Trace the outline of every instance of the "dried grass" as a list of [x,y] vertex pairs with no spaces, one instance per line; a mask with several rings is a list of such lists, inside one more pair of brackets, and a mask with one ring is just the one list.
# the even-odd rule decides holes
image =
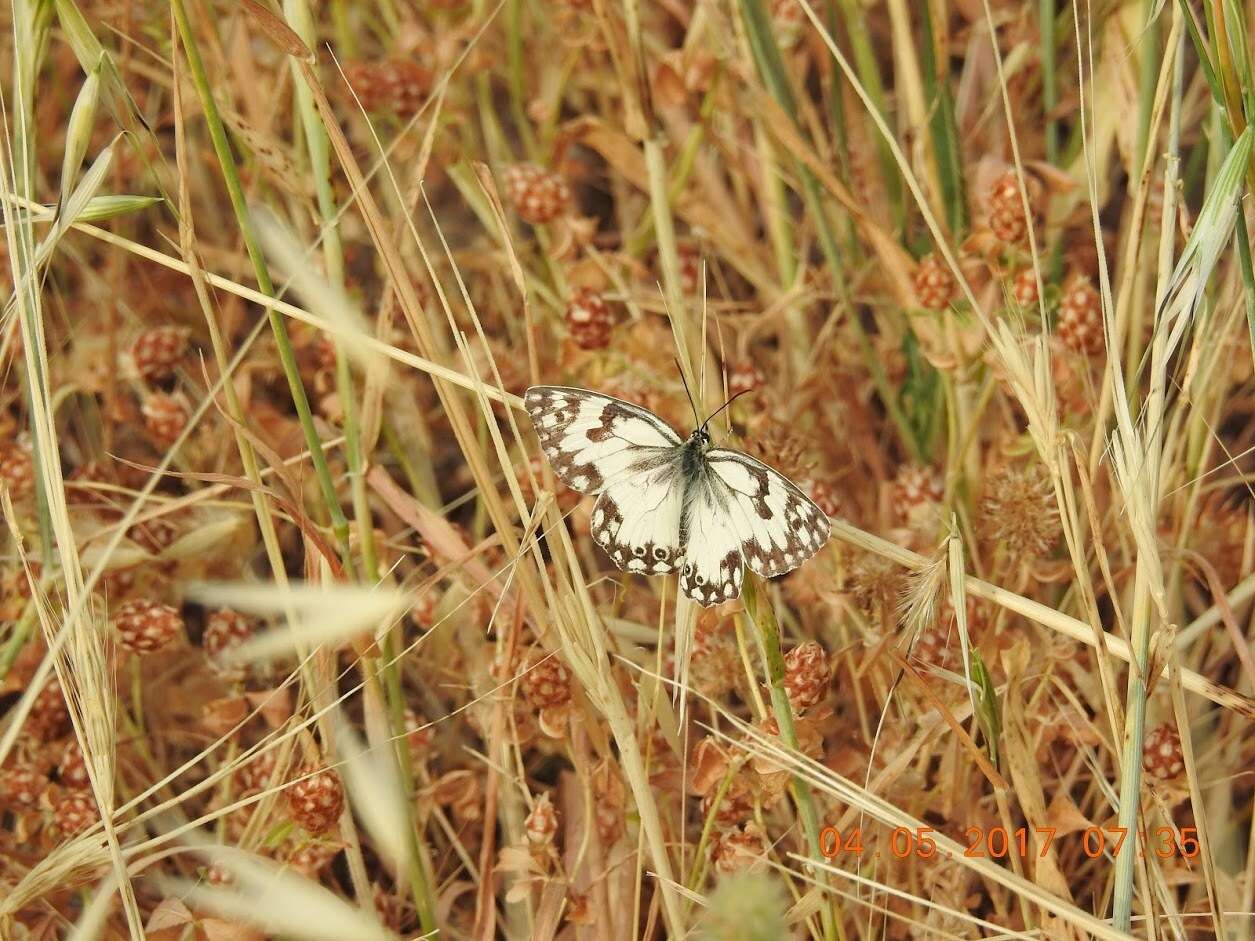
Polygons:
[[[1244,192],[1252,182],[1250,4],[1064,4],[1011,0],[664,3],[607,0],[110,4],[17,0],[1,11],[3,288],[0,363],[0,938],[587,938],[1248,937],[1255,914],[1252,435],[1255,299]],[[744,601],[702,612],[665,580],[617,573],[588,537],[588,502],[563,488],[537,454],[519,394],[536,381],[594,386],[687,422],[684,382],[709,411],[745,386],[718,436],[788,470],[834,517],[831,545],[785,579],[747,582]],[[130,598],[158,600],[179,612],[157,653],[129,654],[112,615]],[[561,175],[568,203],[518,205],[504,170],[521,161]],[[171,364],[136,363],[131,344],[141,332],[173,325],[192,339]],[[612,317],[601,332],[569,330],[565,306],[581,290],[601,295]],[[159,393],[189,406],[173,437],[146,425],[144,403]],[[1115,826],[1146,834],[1113,853]],[[786,656],[811,641],[825,656]]]

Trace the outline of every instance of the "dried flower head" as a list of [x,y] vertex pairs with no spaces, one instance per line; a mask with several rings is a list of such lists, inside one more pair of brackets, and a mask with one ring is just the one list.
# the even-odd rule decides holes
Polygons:
[[614,325],[614,318],[610,306],[600,293],[589,288],[580,288],[571,299],[566,310],[566,324],[572,340],[580,347],[587,350],[602,349],[609,345]]
[[144,330],[133,341],[130,351],[131,360],[138,375],[148,381],[159,381],[171,377],[187,350],[190,333],[186,328],[175,326],[159,326]]
[[18,809],[30,809],[36,806],[49,787],[49,779],[36,768],[25,766],[17,766],[0,771],[0,807],[8,807]]
[[1000,241],[1010,244],[1019,243],[1027,237],[1031,218],[1037,216],[1041,193],[1041,183],[1033,176],[1026,174],[1027,196],[1031,217],[1027,219],[1024,212],[1024,199],[1021,194],[1020,181],[1013,167],[1000,175],[990,187],[986,199],[990,229]]
[[1090,355],[1101,353],[1105,345],[1101,299],[1097,290],[1087,278],[1074,277],[1069,282],[1060,301],[1056,329],[1057,334],[1067,348],[1075,352]]
[[202,639],[202,646],[211,668],[226,680],[241,679],[246,671],[238,665],[225,663],[224,654],[238,647],[254,635],[254,623],[252,619],[231,609],[220,609],[207,614]]
[[509,165],[503,173],[507,197],[523,220],[536,225],[550,222],[566,213],[571,203],[571,193],[564,179],[559,175],[534,164],[521,163]]
[[289,813],[292,820],[311,834],[320,834],[331,828],[338,821],[344,806],[344,790],[337,773],[330,769],[323,768],[306,772],[285,790]]
[[540,710],[563,706],[571,700],[571,676],[569,671],[556,655],[542,656],[533,660],[520,679],[520,687],[528,702],[535,708]]
[[432,73],[413,60],[396,58],[381,61],[352,63],[345,68],[345,78],[366,112],[390,111],[403,118],[409,118],[422,107],[432,86]]
[[792,480],[806,479],[814,463],[810,453],[811,442],[792,427],[789,423],[775,420],[769,416],[764,428],[747,439],[748,451]]
[[914,520],[919,515],[928,515],[940,504],[944,496],[944,483],[940,474],[932,468],[916,464],[905,464],[899,470],[894,480],[890,495],[893,511],[898,518],[904,521]]
[[1172,725],[1162,724],[1152,730],[1146,735],[1143,745],[1143,768],[1151,776],[1161,781],[1170,780],[1180,775],[1185,769],[1182,744],[1179,733]]
[[35,473],[33,457],[30,449],[21,438],[0,442],[0,481],[8,490],[12,499],[18,500],[32,494],[35,488]]
[[852,565],[849,576],[848,588],[855,602],[862,611],[868,616],[894,611],[906,585],[903,570],[891,561],[881,556],[865,552]]
[[750,818],[753,812],[755,795],[752,778],[748,771],[742,771],[735,774],[721,795],[718,785],[704,795],[701,805],[701,814],[704,820],[712,815],[716,825],[726,829],[737,825]]
[[172,643],[184,628],[184,623],[177,609],[161,603],[144,599],[124,602],[114,615],[114,626],[118,642],[124,649],[142,655],[159,651]]
[[736,830],[718,835],[712,840],[710,854],[714,869],[721,875],[744,872],[757,868],[765,863],[768,846],[766,835],[759,824],[754,821],[749,821]]
[[36,738],[46,741],[58,738],[70,728],[70,714],[58,679],[53,676],[35,698],[28,719],[27,727]]
[[86,765],[85,758],[77,739],[72,738],[66,743],[57,767],[57,779],[62,787],[73,790],[87,790],[90,786],[90,779]]
[[64,792],[53,805],[53,821],[57,830],[64,839],[69,839],[86,831],[98,822],[100,818],[95,800],[89,792],[76,790]]
[[842,504],[832,484],[824,479],[808,479],[801,482],[802,488],[816,505],[830,518],[842,515]]
[[268,788],[277,783],[275,776],[279,748],[272,747],[267,750],[257,753],[239,765],[236,774],[242,791],[255,793]]
[[1030,308],[1037,305],[1039,297],[1037,275],[1032,267],[1028,267],[1019,271],[1013,279],[1010,293],[1015,302],[1023,308]]
[[728,371],[728,397],[754,392],[762,388],[765,384],[765,378],[760,370],[749,359],[743,359],[734,363]]
[[321,840],[305,840],[296,845],[287,854],[287,864],[306,877],[317,880],[329,866],[343,848],[343,844]]
[[792,649],[785,656],[784,686],[794,712],[798,714],[820,702],[826,694],[832,673],[827,656],[822,646],[814,641],[808,641]]
[[1003,468],[993,472],[986,479],[979,517],[982,534],[991,542],[1006,549],[1012,555],[1034,557],[1046,555],[1054,547],[1061,533],[1061,526],[1048,473],[1039,464]]
[[552,844],[557,833],[559,822],[557,809],[553,806],[548,793],[543,793],[537,800],[524,822],[524,830],[529,841],[533,844],[539,846],[547,846]]
[[739,653],[730,620],[720,617],[715,609],[704,609],[698,614],[690,646],[689,682],[696,690],[713,699],[718,699],[734,689],[741,670]]
[[958,294],[957,284],[951,271],[944,259],[931,254],[921,259],[914,274],[914,288],[917,299],[922,307],[932,310],[945,310]]
[[168,447],[174,444],[186,427],[190,416],[187,406],[180,397],[163,393],[155,393],[145,397],[141,409],[146,428],[154,443],[161,447]]

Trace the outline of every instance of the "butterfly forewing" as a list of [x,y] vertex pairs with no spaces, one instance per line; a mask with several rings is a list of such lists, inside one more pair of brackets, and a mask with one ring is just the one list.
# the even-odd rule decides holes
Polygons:
[[671,428],[647,410],[618,399],[581,389],[553,386],[534,386],[525,391],[524,403],[543,448],[557,475],[572,489],[585,494],[599,493],[612,481],[646,467],[656,467],[668,452],[678,449],[684,443]]
[[729,490],[729,513],[735,516],[734,525],[741,535],[740,551],[750,568],[764,577],[778,576],[791,571],[815,554],[828,541],[830,522],[822,510],[791,482],[777,471],[741,452],[723,448],[712,448],[706,454],[709,469]]

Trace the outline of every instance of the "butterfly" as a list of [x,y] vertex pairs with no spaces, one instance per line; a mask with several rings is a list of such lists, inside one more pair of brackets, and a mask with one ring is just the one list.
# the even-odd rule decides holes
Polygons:
[[740,595],[744,565],[763,577],[786,574],[814,555],[827,541],[831,526],[825,513],[785,476],[741,451],[712,446],[706,418],[685,440],[650,410],[604,394],[572,387],[533,386],[524,393],[524,404],[545,453],[559,478],[578,493],[598,495],[590,517],[592,536],[622,571],[656,575],[678,572],[681,591],[704,607],[728,601]]

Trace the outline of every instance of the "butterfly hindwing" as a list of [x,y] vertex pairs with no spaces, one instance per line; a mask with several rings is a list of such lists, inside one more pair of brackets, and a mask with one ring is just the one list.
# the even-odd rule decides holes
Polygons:
[[585,494],[601,493],[614,479],[666,462],[669,454],[684,443],[669,426],[646,409],[618,399],[581,389],[556,386],[533,386],[525,392],[524,403],[546,455],[558,476],[572,489]]
[[598,498],[591,515],[591,534],[619,568],[625,571],[656,575],[673,572],[681,560],[680,525],[683,490],[679,477],[680,469],[677,459],[621,477],[608,485]]
[[734,516],[734,526],[741,536],[740,551],[750,568],[763,577],[781,576],[799,566],[822,548],[829,536],[830,522],[822,510],[788,479],[770,467],[741,452],[724,448],[711,448],[706,455],[709,469],[729,490],[729,513]]
[[732,513],[735,509],[730,491],[719,479],[704,469],[702,473],[690,482],[681,527],[685,558],[680,577],[680,589],[689,597],[704,607],[732,600],[740,594],[743,576],[742,537]]

